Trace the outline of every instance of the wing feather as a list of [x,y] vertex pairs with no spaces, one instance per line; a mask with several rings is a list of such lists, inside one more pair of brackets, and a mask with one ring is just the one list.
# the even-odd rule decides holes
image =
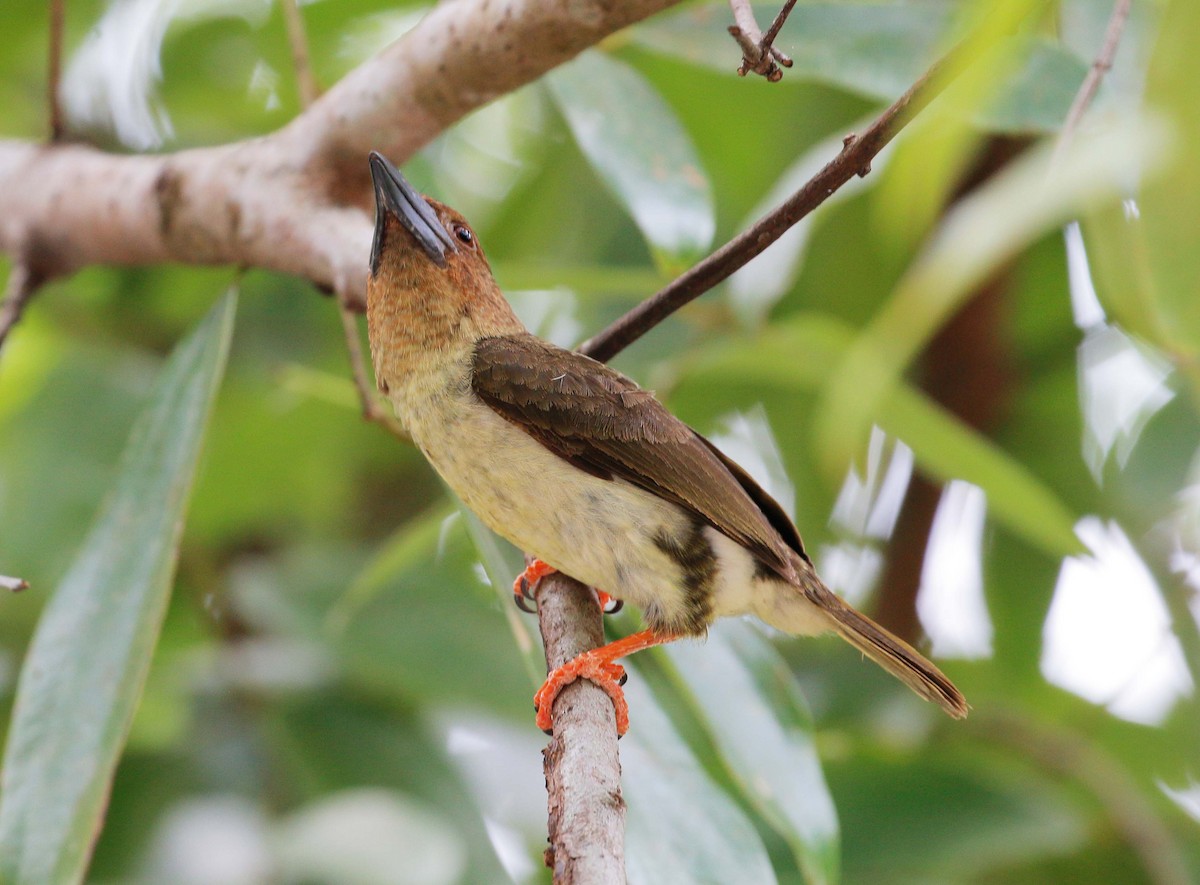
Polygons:
[[677,504],[748,549],[765,567],[791,581],[795,576],[786,548],[805,556],[799,534],[780,506],[741,469],[701,436],[666,410],[654,396],[614,370],[581,354],[559,348],[528,334],[482,338],[475,349],[471,384],[476,395],[486,404],[572,465],[602,479],[623,479]]

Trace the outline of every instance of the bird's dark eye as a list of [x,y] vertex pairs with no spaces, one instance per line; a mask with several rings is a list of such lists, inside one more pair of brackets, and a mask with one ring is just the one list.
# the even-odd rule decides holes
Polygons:
[[473,244],[474,240],[474,236],[471,230],[464,225],[459,224],[454,226],[454,234],[462,243],[469,245]]

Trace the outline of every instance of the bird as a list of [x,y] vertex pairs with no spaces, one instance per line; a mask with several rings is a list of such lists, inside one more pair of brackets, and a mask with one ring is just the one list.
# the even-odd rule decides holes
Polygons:
[[535,696],[538,726],[552,733],[554,701],[562,687],[582,677],[602,687],[613,699],[618,735],[628,729],[628,711],[621,689],[625,674],[615,659],[681,637],[702,637],[717,618],[749,614],[790,635],[834,632],[953,718],[963,718],[970,708],[960,690],[934,665],[909,645],[847,604],[820,580],[793,521],[747,472],[664,407],[653,393],[601,362],[542,340],[527,330],[500,291],[475,232],[459,212],[419,193],[387,158],[374,151],[368,156],[376,206],[367,288],[367,325],[376,384],[432,467],[482,523],[536,559],[516,583],[532,582],[556,570],[639,608],[647,629],[586,652],[551,672]]

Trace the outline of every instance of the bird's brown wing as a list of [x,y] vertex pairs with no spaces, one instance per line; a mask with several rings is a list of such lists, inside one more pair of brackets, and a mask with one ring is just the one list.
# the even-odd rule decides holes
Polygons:
[[495,411],[531,435],[545,447],[578,468],[603,479],[621,478],[679,505],[751,551],[762,564],[785,579],[795,578],[785,547],[805,556],[799,534],[780,506],[741,469],[629,379],[601,363],[526,334],[483,338],[476,345],[471,382],[475,394]]

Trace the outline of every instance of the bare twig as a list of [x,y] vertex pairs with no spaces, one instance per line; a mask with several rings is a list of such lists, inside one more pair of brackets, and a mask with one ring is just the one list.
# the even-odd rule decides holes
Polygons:
[[18,592],[27,589],[29,586],[28,582],[19,578],[2,575],[0,575],[0,589],[14,592]]
[[636,340],[675,311],[726,279],[776,241],[793,225],[819,206],[840,187],[856,175],[863,176],[869,172],[871,161],[907,122],[936,96],[946,84],[943,73],[957,53],[953,51],[936,63],[903,95],[889,107],[860,135],[847,135],[841,152],[785,202],[582,345],[579,351],[604,362]]
[[381,408],[372,390],[366,373],[365,360],[360,341],[357,314],[344,295],[339,295],[337,299],[337,307],[347,348],[353,381],[359,397],[363,419],[378,424],[398,439],[408,443],[412,442],[411,438],[401,425],[385,410]]
[[[565,686],[554,703],[554,734],[543,754],[548,797],[550,846],[544,854],[556,885],[625,882],[624,843],[625,804],[621,792],[615,716],[612,701],[602,689],[583,679]],[[603,616],[593,590],[557,572],[540,580],[535,589],[539,623],[544,645],[548,670],[561,666],[583,652],[604,644]]]
[[319,85],[312,70],[303,18],[297,0],[281,0],[282,9],[286,25],[302,107],[307,108],[321,95]]
[[775,39],[797,0],[787,0],[765,34],[761,33],[748,0],[730,0],[735,23],[727,29],[743,51],[743,60],[737,72],[741,77],[752,71],[763,76],[771,82],[777,82],[784,76],[778,65],[791,68],[793,61],[773,45]]
[[1184,856],[1171,833],[1126,769],[1095,742],[1067,731],[1034,724],[1030,717],[992,713],[974,725],[989,740],[1006,744],[1017,750],[1023,758],[1031,760],[1052,772],[1073,779],[1092,793],[1104,809],[1114,829],[1138,857],[1150,881],[1158,885],[1184,885],[1192,881]]
[[9,333],[19,320],[26,305],[37,289],[38,281],[28,264],[22,261],[18,261],[12,266],[2,302],[0,302],[0,347],[2,347]]
[[1103,78],[1111,68],[1131,7],[1131,0],[1116,0],[1106,28],[1103,43],[1071,105],[1059,135],[1050,166],[1056,167],[1071,141],[1082,117],[1093,100]]
[[65,129],[59,94],[61,75],[61,66],[64,24],[64,0],[49,0],[49,40],[47,86],[47,95],[50,136],[52,143],[63,140]]

